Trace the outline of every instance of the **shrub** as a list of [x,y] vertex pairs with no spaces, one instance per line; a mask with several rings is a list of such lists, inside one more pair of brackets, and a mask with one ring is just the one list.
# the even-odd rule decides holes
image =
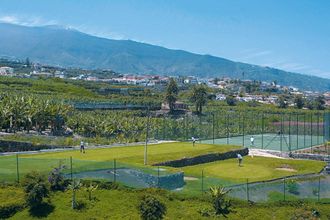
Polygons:
[[296,209],[291,218],[291,220],[303,220],[307,219],[314,220],[320,219],[321,216],[318,210],[312,208],[306,207],[302,207],[304,208],[300,208]]
[[59,190],[62,191],[66,188],[67,184],[67,180],[66,182],[65,179],[62,173],[62,170],[65,169],[65,166],[60,164],[59,166],[53,169],[50,173],[48,177],[48,180],[50,184],[50,189],[54,191],[55,191]]
[[151,195],[144,195],[140,202],[139,206],[138,207],[140,214],[141,218],[144,220],[156,220],[163,219],[163,218],[166,213],[166,208],[165,204],[164,204],[155,197]]
[[17,212],[23,209],[23,204],[11,204],[9,205],[0,205],[0,219],[3,219],[8,218],[15,214]]
[[230,200],[228,200],[227,201],[226,196],[229,191],[230,190],[225,190],[225,188],[220,186],[218,187],[212,187],[210,188],[210,192],[212,199],[213,207],[216,215],[223,215],[225,218],[229,214],[231,210],[230,211],[231,204]]
[[76,180],[74,179],[71,184],[70,184],[68,188],[71,190],[72,190],[72,208],[74,209],[78,208],[78,204],[76,200],[76,193],[80,188],[83,185],[80,182],[80,180]]
[[31,208],[37,207],[41,205],[43,201],[44,198],[49,196],[49,185],[47,181],[45,176],[39,173],[35,172],[27,173],[22,182],[26,195],[26,201],[27,205]]
[[88,194],[88,197],[91,202],[92,199],[92,194],[98,187],[98,185],[93,185],[91,181],[88,187],[86,184],[85,189],[85,190]]

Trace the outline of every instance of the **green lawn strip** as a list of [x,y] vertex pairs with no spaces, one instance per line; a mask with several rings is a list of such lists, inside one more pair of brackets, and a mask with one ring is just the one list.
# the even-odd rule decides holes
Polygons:
[[[85,154],[81,154],[79,150],[65,151],[61,152],[19,155],[19,170],[20,176],[23,176],[24,174],[33,170],[48,174],[54,167],[58,167],[59,164],[67,166],[66,173],[70,172],[70,155],[73,159],[73,172],[77,172],[112,168],[114,158],[117,162],[117,168],[125,167],[126,168],[139,168],[144,170],[149,173],[157,173],[157,168],[150,166],[155,163],[170,160],[180,159],[184,157],[191,157],[204,154],[217,152],[219,153],[240,148],[236,146],[226,145],[220,145],[198,144],[194,147],[189,143],[174,142],[176,143],[169,143],[149,145],[148,150],[148,166],[143,166],[144,146],[120,147],[97,149],[87,149]],[[4,156],[0,158],[0,181],[11,181],[16,180],[16,160],[15,156]]]
[[[144,156],[144,146],[131,146],[129,147],[117,147],[102,149],[87,149],[86,154],[82,154],[79,150],[66,151],[53,153],[46,153],[30,155],[23,155],[20,157],[31,158],[65,159],[71,156],[75,159],[81,160],[102,161],[109,161],[115,159],[118,161],[125,163],[137,164],[143,164]],[[221,153],[240,148],[241,147],[230,145],[221,145],[201,144],[197,144],[194,148],[191,143],[181,142],[175,142],[173,143],[153,144],[148,146],[148,164],[152,165],[151,164],[164,161],[180,159],[184,157],[191,157],[205,154],[210,153]]]
[[[205,179],[206,178],[209,177],[221,178],[220,179],[235,183],[245,183],[247,179],[251,182],[273,179],[288,176],[302,174],[312,173],[316,173],[322,170],[326,163],[320,161],[300,160],[287,159],[283,159],[260,157],[254,157],[252,158],[248,156],[243,158],[243,166],[239,167],[236,159],[232,159],[214,162],[205,164],[201,164],[193,166],[189,166],[179,169],[185,172],[185,176],[192,176],[200,178],[203,169]],[[276,168],[289,167],[293,170],[292,171],[280,170]]]
[[[15,214],[11,219],[39,219],[44,218],[51,219],[139,219],[139,215],[137,207],[142,196],[147,193],[152,194],[160,199],[167,206],[167,211],[165,219],[214,219],[210,217],[202,217],[198,212],[199,210],[212,209],[212,205],[207,195],[198,197],[194,197],[174,194],[166,191],[156,191],[151,189],[145,190],[127,190],[123,189],[117,190],[106,190],[98,189],[93,194],[97,199],[88,202],[87,193],[82,189],[77,192],[77,201],[83,208],[79,210],[72,210],[71,205],[72,191],[59,192],[53,193],[50,198],[51,206],[48,210],[40,210],[40,215],[37,217],[32,217],[27,208]],[[233,201],[233,211],[228,215],[228,219],[249,219],[253,220],[266,219],[290,219],[295,211],[305,207],[309,210],[315,209],[319,211],[321,215],[321,219],[327,219],[330,215],[330,205],[326,204],[311,202],[291,202],[287,203],[279,202],[263,203],[251,205],[240,201]],[[0,197],[0,204],[6,198]]]

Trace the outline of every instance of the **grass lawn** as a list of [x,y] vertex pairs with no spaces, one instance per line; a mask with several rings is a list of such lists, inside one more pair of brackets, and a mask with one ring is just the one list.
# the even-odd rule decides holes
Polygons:
[[[35,170],[41,172],[48,173],[61,162],[61,164],[70,167],[70,156],[73,157],[73,172],[111,168],[113,165],[113,159],[117,159],[117,168],[122,164],[127,164],[131,167],[145,167],[143,164],[144,146],[131,146],[129,147],[119,147],[99,149],[87,149],[85,154],[81,154],[79,150],[73,150],[51,153],[44,153],[29,155],[19,155],[19,172],[21,176],[30,171]],[[164,161],[178,159],[185,157],[190,157],[208,153],[223,152],[239,148],[238,146],[224,145],[197,144],[194,148],[191,143],[178,142],[174,143],[168,143],[149,145],[148,150],[148,160],[149,164]],[[4,156],[0,158],[0,180],[8,181],[12,181],[16,180],[16,160],[15,156]],[[154,167],[149,170],[153,171]]]
[[[51,204],[40,208],[38,212],[32,215],[27,207],[13,215],[10,219],[63,219],[139,219],[139,213],[137,207],[139,203],[141,196],[147,193],[152,194],[159,198],[167,206],[167,211],[165,219],[214,219],[210,217],[202,217],[198,210],[212,209],[212,205],[209,200],[207,195],[200,197],[188,197],[171,193],[172,192],[149,190],[126,190],[124,189],[110,190],[99,189],[94,192],[95,199],[90,202],[87,198],[87,193],[83,190],[77,191],[77,202],[83,207],[79,210],[72,210],[71,205],[71,191],[53,193],[49,199]],[[253,220],[264,219],[289,219],[293,217],[294,213],[302,213],[305,209],[307,213],[311,213],[313,208],[317,210],[321,213],[321,219],[328,219],[330,216],[330,205],[326,204],[310,202],[268,203],[250,205],[244,202],[233,201],[233,212],[228,215],[228,219],[249,219]],[[0,204],[8,197],[12,195],[12,191],[6,191],[5,188],[0,188],[0,192],[3,196],[0,199]],[[21,200],[23,195],[17,192],[16,199]],[[20,192],[22,189],[16,189]]]
[[[134,164],[143,164],[144,158],[144,146],[131,146],[129,147],[116,147],[104,149],[96,149],[86,150],[86,154],[81,154],[78,150],[68,151],[53,153],[46,153],[34,155],[24,155],[23,158],[36,158],[59,159],[68,158],[71,156],[75,159],[83,160],[104,161],[110,161],[116,159],[121,162],[124,162]],[[159,162],[170,160],[180,159],[184,157],[191,157],[204,154],[211,153],[219,153],[241,148],[240,146],[226,145],[196,144],[194,148],[191,143],[181,142],[174,142],[172,143],[154,144],[148,145],[148,164],[153,164]]]
[[315,173],[321,171],[325,165],[325,162],[317,161],[303,160],[283,159],[260,157],[254,157],[246,156],[243,160],[243,165],[239,167],[236,159],[232,159],[204,164],[197,165],[193,166],[188,166],[181,169],[184,171],[186,176],[191,176],[200,177],[203,169],[204,177],[214,177],[229,181],[235,183],[240,183],[245,182],[248,178],[250,182],[257,181],[272,179],[287,176],[301,174],[311,173]]

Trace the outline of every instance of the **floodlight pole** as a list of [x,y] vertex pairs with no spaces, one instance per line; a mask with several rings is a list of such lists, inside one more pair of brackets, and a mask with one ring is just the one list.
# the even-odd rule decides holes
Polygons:
[[150,118],[149,107],[147,109],[147,118],[146,133],[145,145],[144,152],[144,165],[147,165],[147,151],[148,143],[149,123]]

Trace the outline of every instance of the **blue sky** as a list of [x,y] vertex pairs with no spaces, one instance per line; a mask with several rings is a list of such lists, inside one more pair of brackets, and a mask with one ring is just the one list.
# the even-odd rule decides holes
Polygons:
[[243,62],[280,68],[289,71],[305,73],[330,78],[330,0],[208,0],[139,0],[52,0],[0,0],[0,22],[6,22],[25,25],[36,26],[55,24],[74,28],[98,36],[117,39],[129,39],[163,46],[175,49],[180,49],[203,54],[209,54]]

